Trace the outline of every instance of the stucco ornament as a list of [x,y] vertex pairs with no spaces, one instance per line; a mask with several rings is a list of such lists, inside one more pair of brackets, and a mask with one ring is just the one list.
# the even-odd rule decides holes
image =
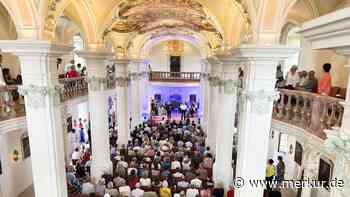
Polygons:
[[89,85],[89,90],[94,91],[101,91],[106,89],[107,87],[107,78],[105,77],[99,77],[91,76],[93,77],[89,77],[87,81]]
[[149,72],[145,71],[141,72],[138,72],[140,73],[134,72],[129,73],[129,78],[133,81],[137,81],[142,79],[146,79],[149,75]]
[[51,86],[44,86],[28,85],[26,86],[20,86],[18,89],[19,94],[26,97],[29,106],[35,108],[41,108],[45,107],[46,103],[46,100],[47,96],[51,96],[53,99],[54,104],[57,105],[60,103],[60,95],[62,88],[63,87],[59,85]]
[[221,82],[223,89],[224,93],[227,94],[235,94],[237,92],[238,86],[238,82],[234,80],[230,79],[228,80],[222,80]]
[[216,76],[209,76],[209,78],[208,78],[210,86],[215,87],[221,86],[220,85],[220,80],[221,82],[220,77]]
[[267,91],[263,90],[255,91],[250,91],[242,90],[241,92],[241,96],[242,100],[246,100],[251,102],[252,104],[252,109],[253,113],[261,114],[265,114],[269,112],[272,108],[272,102],[278,100],[280,97],[279,92],[275,91]]
[[117,77],[116,79],[116,83],[117,87],[127,87],[129,84],[130,78],[126,77]]
[[327,133],[327,138],[325,141],[324,145],[329,149],[336,155],[335,170],[335,176],[339,179],[344,181],[344,187],[340,188],[337,188],[340,192],[349,194],[350,192],[350,178],[348,175],[350,172],[350,136],[349,132],[342,129],[338,127],[334,127],[333,129],[329,130],[325,130],[326,135]]

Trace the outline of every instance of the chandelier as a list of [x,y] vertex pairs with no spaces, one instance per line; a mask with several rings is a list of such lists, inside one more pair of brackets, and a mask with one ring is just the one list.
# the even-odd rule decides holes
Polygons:
[[184,50],[184,43],[182,41],[176,40],[170,40],[172,41],[168,41],[167,44],[168,51],[171,56],[181,56],[183,54]]

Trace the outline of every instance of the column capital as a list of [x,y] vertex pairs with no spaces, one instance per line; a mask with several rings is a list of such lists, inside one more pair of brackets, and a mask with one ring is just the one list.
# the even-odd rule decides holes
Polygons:
[[232,49],[231,54],[232,52],[233,57],[238,61],[250,61],[248,60],[255,61],[279,61],[287,59],[290,56],[298,52],[300,48],[291,47],[283,45],[243,45],[243,46],[236,48]]
[[242,101],[246,100],[251,102],[254,106],[254,112],[258,114],[265,114],[269,112],[270,108],[270,103],[278,99],[279,97],[279,92],[275,91],[269,91],[269,92],[264,90],[254,91],[242,90],[240,96],[242,97]]
[[39,41],[25,40],[0,40],[0,48],[2,52],[14,53],[20,57],[31,56],[29,57],[36,56],[40,56],[44,55],[46,56],[49,54],[53,56],[60,56],[69,53],[73,50],[73,46],[55,43],[54,43],[47,41],[43,41],[37,40]]
[[58,85],[52,86],[45,86],[27,85],[29,86],[24,85],[19,87],[18,91],[22,96],[26,96],[27,97],[29,106],[35,108],[44,108],[46,105],[46,96],[50,96],[55,99],[54,100],[54,105],[56,105],[60,104],[60,95],[62,87]]

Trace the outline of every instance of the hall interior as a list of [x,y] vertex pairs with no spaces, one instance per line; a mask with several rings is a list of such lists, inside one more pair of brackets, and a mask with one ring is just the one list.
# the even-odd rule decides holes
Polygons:
[[[350,83],[349,77],[350,49],[350,0],[71,0],[0,0],[0,129],[0,197],[46,197],[171,196],[219,196],[258,197],[350,197]],[[303,181],[325,182],[321,187],[294,185]],[[279,185],[272,187],[265,185],[270,178]],[[250,182],[257,180],[263,182],[255,186]]]

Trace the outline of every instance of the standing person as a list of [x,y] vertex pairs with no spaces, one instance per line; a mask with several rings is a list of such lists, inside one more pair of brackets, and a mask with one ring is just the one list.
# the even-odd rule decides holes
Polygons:
[[327,63],[323,65],[323,67],[324,73],[320,80],[318,84],[318,93],[320,94],[329,96],[331,92],[331,82],[332,78],[331,77],[330,72],[332,65],[329,63]]
[[317,92],[317,80],[315,76],[315,72],[314,71],[310,71],[308,74],[308,76],[307,80],[304,85],[300,87],[303,90],[309,92]]
[[156,104],[153,98],[151,101],[151,115],[156,115],[155,111],[156,113]]
[[295,65],[294,65],[287,74],[286,80],[285,87],[289,89],[295,89],[300,80],[299,78],[299,74],[297,73],[298,67]]
[[79,148],[76,148],[72,154],[72,161],[73,165],[76,165],[78,161],[79,161],[81,157],[81,152],[80,154]]
[[183,103],[180,105],[181,119],[181,120],[185,120],[186,117],[187,105]]
[[272,182],[275,175],[275,168],[273,164],[274,164],[274,161],[272,159],[268,160],[268,161],[266,169],[266,175],[267,187],[267,191],[269,191],[270,192],[272,188],[271,187]]
[[74,78],[79,77],[79,73],[76,71],[75,66],[71,66],[70,69],[66,74],[66,78]]
[[283,160],[283,157],[282,156],[278,156],[278,163],[276,167],[276,179],[279,183],[280,182],[284,180],[285,168],[285,164]]
[[165,105],[166,113],[167,111],[167,116],[168,120],[170,120],[172,115],[172,108],[170,103],[168,103]]
[[276,78],[277,82],[276,80],[276,87],[280,87],[284,86],[282,84],[284,80],[283,72],[282,70],[282,66],[280,65],[277,66]]
[[3,72],[3,67],[2,60],[3,62],[3,57],[0,53],[0,86],[6,86],[7,85],[5,79]]

